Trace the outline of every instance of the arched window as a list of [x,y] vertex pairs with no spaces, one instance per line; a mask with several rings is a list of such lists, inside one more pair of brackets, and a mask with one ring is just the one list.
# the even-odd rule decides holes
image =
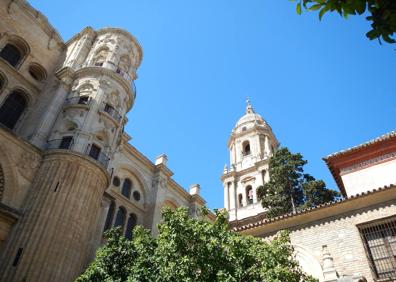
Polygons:
[[27,102],[23,94],[15,91],[14,90],[7,98],[3,104],[0,109],[0,123],[9,128],[9,129],[13,129],[24,111],[27,105]]
[[243,207],[243,196],[244,195],[240,194],[238,196],[238,203],[239,207]]
[[123,207],[119,207],[116,217],[116,219],[114,225],[116,227],[121,226],[121,229],[124,230],[124,227],[126,219],[126,209]]
[[124,181],[122,188],[122,192],[121,190],[122,195],[123,195],[129,199],[131,194],[132,183],[127,177]]
[[40,65],[36,63],[32,63],[29,67],[29,74],[36,80],[40,82],[46,79],[47,78],[47,74],[44,68]]
[[113,185],[117,187],[120,185],[120,181],[119,177],[115,176],[114,175],[113,181]]
[[249,141],[244,141],[242,145],[243,150],[243,154],[244,156],[252,154],[251,153],[250,145]]
[[104,231],[108,230],[111,226],[113,220],[115,209],[115,202],[113,201],[111,201],[107,215],[104,228]]
[[125,237],[128,239],[132,239],[133,228],[136,226],[137,222],[137,216],[133,213],[129,215],[128,223],[127,224],[127,228],[125,233]]
[[249,204],[253,204],[253,190],[252,185],[251,187],[250,185],[246,187],[246,193],[247,203]]
[[0,57],[7,61],[9,64],[15,67],[19,64],[18,63],[22,60],[24,54],[22,52],[19,48],[12,44],[9,43],[4,46],[4,47],[0,52]]
[[139,202],[141,198],[141,196],[139,192],[138,191],[134,191],[133,193],[133,197],[135,201]]

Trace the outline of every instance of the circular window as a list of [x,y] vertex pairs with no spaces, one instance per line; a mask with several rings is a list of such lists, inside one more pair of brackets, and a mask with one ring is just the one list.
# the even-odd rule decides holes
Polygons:
[[47,75],[45,69],[41,66],[37,64],[34,63],[29,66],[29,74],[37,81],[42,81],[46,79]]
[[113,179],[113,185],[117,187],[120,185],[120,180],[116,175]]
[[134,191],[133,193],[133,197],[136,201],[140,201],[141,196],[139,192],[138,191]]

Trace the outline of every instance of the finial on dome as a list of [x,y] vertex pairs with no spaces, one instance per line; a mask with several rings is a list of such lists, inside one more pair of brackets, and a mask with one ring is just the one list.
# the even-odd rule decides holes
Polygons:
[[250,97],[248,96],[246,100],[246,114],[254,113],[253,106],[252,108]]

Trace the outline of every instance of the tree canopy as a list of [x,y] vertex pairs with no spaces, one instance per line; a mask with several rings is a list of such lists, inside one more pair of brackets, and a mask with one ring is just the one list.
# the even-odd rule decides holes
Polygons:
[[296,8],[298,14],[302,14],[302,8],[308,11],[319,11],[319,18],[322,19],[323,15],[329,12],[337,12],[346,18],[351,15],[361,15],[367,12],[368,16],[365,18],[371,22],[372,29],[365,34],[370,40],[377,39],[382,39],[389,43],[396,43],[394,36],[396,29],[396,0],[318,0],[299,0]]
[[270,181],[261,186],[257,190],[258,199],[261,201],[263,207],[268,209],[267,217],[275,217],[284,214],[297,211],[309,207],[313,207],[334,200],[341,195],[333,190],[327,189],[323,180],[316,180],[313,176],[304,173],[304,166],[307,162],[300,153],[292,154],[287,148],[283,147],[278,149],[271,158],[269,162],[269,171]]
[[229,230],[226,212],[216,212],[217,217],[214,223],[208,222],[205,218],[205,214],[200,218],[190,218],[187,208],[179,208],[174,211],[167,209],[163,211],[163,220],[159,227],[159,235],[155,238],[146,230],[139,226],[134,228],[132,240],[128,240],[122,236],[120,230],[114,229],[106,233],[107,243],[97,251],[96,258],[87,269],[77,280],[78,282],[93,281],[138,281],[142,282],[149,281],[167,282],[174,281],[254,281],[277,282],[286,281],[290,282],[317,281],[311,277],[306,275],[300,270],[297,262],[293,258],[293,249],[290,244],[288,234],[284,232],[278,234],[275,239],[270,242],[266,242],[261,239],[250,236],[244,236]]

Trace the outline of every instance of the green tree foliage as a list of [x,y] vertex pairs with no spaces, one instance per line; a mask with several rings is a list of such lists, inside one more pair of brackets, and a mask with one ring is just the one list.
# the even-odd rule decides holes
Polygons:
[[183,281],[225,281],[256,281],[277,282],[286,281],[290,282],[317,281],[302,272],[293,258],[293,250],[289,242],[289,237],[286,232],[282,232],[272,241],[268,243],[259,238],[244,236],[229,230],[226,212],[216,212],[217,218],[213,224],[203,218],[193,218],[189,217],[187,208],[180,208],[175,211],[164,210],[162,222],[159,226],[159,234],[157,238],[153,238],[148,231],[140,227],[135,227],[132,240],[125,239],[118,230],[112,230],[106,234],[107,238],[107,243],[97,251],[96,259],[77,280],[78,282],[95,281],[122,281],[137,282],[154,281],[158,282]]
[[365,18],[371,22],[372,29],[365,34],[370,40],[377,39],[382,39],[389,43],[396,43],[394,36],[396,29],[396,0],[298,0],[299,2],[296,8],[298,14],[301,14],[303,6],[308,11],[319,11],[319,18],[321,19],[326,12],[337,12],[346,18],[350,15],[361,15],[367,12],[368,16]]
[[261,201],[263,207],[269,209],[267,213],[268,217],[275,217],[284,214],[297,211],[308,207],[313,207],[323,203],[332,201],[339,197],[339,193],[335,191],[327,189],[325,183],[321,180],[317,180],[313,177],[304,173],[303,167],[307,162],[300,153],[293,154],[286,148],[279,148],[271,158],[269,164],[269,169],[270,181],[261,186],[257,190],[258,199]]

